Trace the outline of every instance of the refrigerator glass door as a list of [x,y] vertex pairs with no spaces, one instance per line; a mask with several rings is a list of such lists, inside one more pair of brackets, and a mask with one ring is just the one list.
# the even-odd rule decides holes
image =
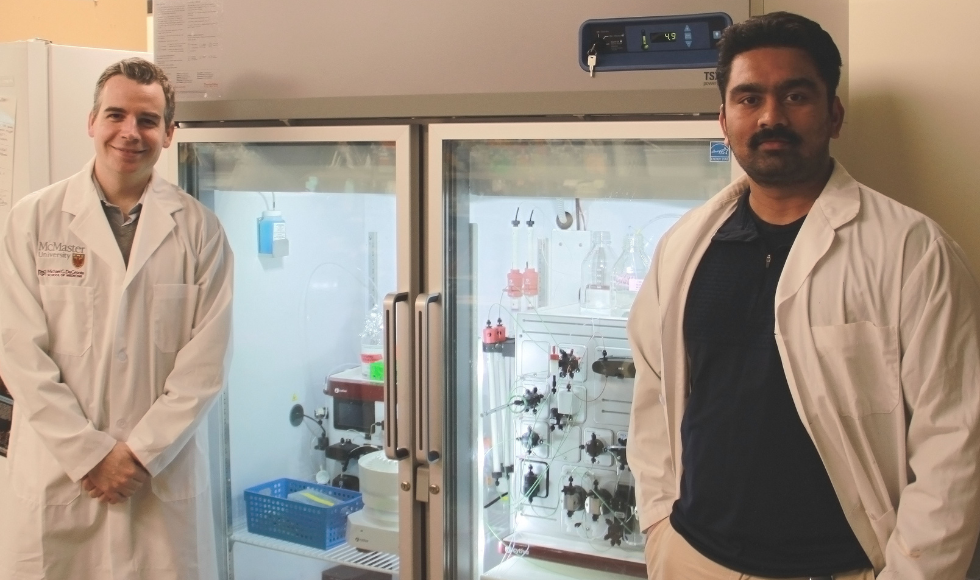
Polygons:
[[[226,577],[241,580],[348,578],[358,569],[374,571],[386,578],[413,562],[413,545],[399,542],[417,526],[397,487],[402,463],[386,458],[386,442],[402,445],[385,417],[390,390],[409,387],[385,384],[394,366],[411,369],[409,355],[386,347],[393,320],[385,310],[386,295],[418,287],[411,254],[417,191],[411,180],[415,130],[407,126],[325,128],[178,129],[173,150],[177,182],[216,213],[235,255],[233,334],[226,389],[221,405],[211,413],[213,472],[218,527],[219,550],[227,546]],[[399,305],[397,315],[408,324],[410,310]]]
[[[420,386],[421,407],[430,406],[429,422],[440,434],[425,451],[441,458],[429,467],[429,578],[538,579],[645,577],[642,535],[635,512],[634,479],[624,457],[633,387],[632,355],[626,336],[626,317],[660,238],[679,218],[730,183],[736,170],[716,121],[666,121],[660,122],[432,125],[428,140],[427,254],[423,292],[440,296],[441,307],[417,311],[422,326],[427,316],[439,315],[445,339],[436,345],[430,334],[427,349],[442,349],[441,356],[429,355],[430,378]],[[445,379],[431,375],[437,365]]]

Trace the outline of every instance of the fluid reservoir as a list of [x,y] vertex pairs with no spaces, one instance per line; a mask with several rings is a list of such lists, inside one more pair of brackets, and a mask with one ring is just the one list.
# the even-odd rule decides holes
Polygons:
[[266,210],[262,212],[262,217],[257,220],[258,238],[258,253],[262,255],[266,255],[274,257],[283,257],[288,255],[288,241],[286,237],[286,225],[282,216],[282,212],[277,210]]

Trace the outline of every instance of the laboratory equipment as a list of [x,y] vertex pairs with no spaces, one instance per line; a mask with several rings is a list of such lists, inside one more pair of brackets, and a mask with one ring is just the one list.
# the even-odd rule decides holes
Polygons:
[[257,221],[258,245],[258,253],[277,258],[288,256],[289,248],[288,240],[286,236],[286,225],[280,210],[264,210],[261,216]]
[[511,264],[510,269],[507,274],[507,282],[506,291],[511,300],[510,303],[510,308],[514,310],[520,310],[522,305],[522,299],[524,288],[524,276],[522,272],[524,264],[522,258],[522,238],[521,223],[518,218],[520,209],[518,208],[513,220],[511,222],[512,227],[511,232]]
[[525,267],[524,271],[522,272],[523,294],[526,300],[525,306],[532,310],[538,308],[539,282],[538,251],[538,242],[534,228],[535,224],[533,218],[534,212],[533,209],[526,223],[527,227],[527,245]]
[[369,232],[367,240],[368,261],[367,266],[368,313],[365,317],[364,325],[360,335],[361,340],[360,367],[362,376],[378,381],[382,380],[384,375],[383,347],[384,321],[378,294],[378,232]]
[[590,250],[583,261],[581,270],[582,272],[580,288],[580,306],[583,313],[611,315],[613,294],[612,250],[610,244],[610,231],[593,231]]
[[360,359],[360,371],[362,376],[371,378],[375,380],[382,380],[384,371],[383,350],[383,317],[380,306],[375,303],[370,309],[365,317],[364,325],[360,335],[361,340]]
[[359,470],[361,474],[361,491],[365,509],[348,515],[347,540],[349,544],[363,550],[371,550],[394,554],[398,553],[398,466],[396,461],[386,458],[382,452],[378,451],[362,455],[358,461]]
[[326,430],[322,424],[328,413],[325,408],[315,410],[315,416],[306,415],[303,406],[297,403],[290,409],[289,420],[291,425],[295,427],[302,425],[305,418],[317,424],[322,434],[317,438],[313,449],[320,451],[326,451],[329,445],[329,440]]
[[[445,577],[507,580],[527,577],[553,564],[567,578],[609,578],[644,577],[643,536],[638,523],[635,480],[625,454],[636,370],[626,331],[628,304],[649,267],[643,247],[645,240],[630,224],[646,224],[662,215],[681,215],[719,192],[738,173],[734,164],[711,162],[711,144],[721,138],[714,122],[673,122],[522,125],[441,125],[430,129],[430,149],[445,152],[429,166],[430,191],[445,197],[428,205],[427,224],[449,224],[448,230],[430,234],[429,264],[442,264],[443,272],[429,270],[424,290],[445,293],[438,314],[451,323],[452,338],[441,344],[446,373],[440,382],[426,381],[421,386],[444,392],[448,423],[462,426],[478,419],[476,435],[463,428],[447,433],[443,445],[477,450],[475,459],[426,465],[426,481],[440,489],[425,496],[429,511],[445,514],[443,529],[476,540],[452,547],[458,556],[442,572]],[[513,228],[514,206],[535,210],[536,238],[549,240],[548,259],[538,270],[548,281],[549,304],[516,309],[493,281],[510,268],[514,258],[494,250]],[[497,347],[497,328],[503,328],[514,346]],[[613,250],[611,240],[622,240],[623,253]],[[567,192],[567,199],[547,199],[555,192]],[[569,222],[564,214],[573,204],[576,216]],[[440,346],[429,342],[420,347],[430,353]],[[466,362],[482,351],[477,368]],[[431,315],[417,311],[421,325]],[[479,179],[493,173],[493,183]],[[531,158],[525,171],[519,163]]]
[[[358,458],[384,446],[384,329],[388,324],[380,297],[396,288],[400,275],[411,279],[406,268],[398,266],[398,248],[411,245],[398,239],[397,215],[411,203],[411,188],[405,166],[412,131],[407,127],[306,128],[181,129],[170,152],[184,160],[179,174],[170,177],[214,210],[236,255],[236,295],[233,326],[235,350],[230,361],[225,399],[214,409],[213,472],[214,489],[221,497],[218,529],[230,549],[221,554],[223,563],[239,580],[252,578],[320,577],[325,561],[369,568],[384,573],[398,572],[400,556],[353,549],[347,542],[345,528],[332,527],[333,539],[313,547],[289,537],[275,539],[249,530],[245,489],[283,479],[355,493],[363,485]],[[256,253],[256,217],[273,207],[289,220],[290,255],[284,260]],[[296,426],[268,419],[269,414],[291,415]],[[411,375],[411,362],[400,366]],[[403,361],[411,349],[401,350]]]
[[612,290],[613,312],[620,316],[626,316],[632,306],[638,291],[650,267],[650,261],[644,251],[644,242],[642,234],[638,232],[628,233],[624,238],[622,253],[613,266],[612,271]]

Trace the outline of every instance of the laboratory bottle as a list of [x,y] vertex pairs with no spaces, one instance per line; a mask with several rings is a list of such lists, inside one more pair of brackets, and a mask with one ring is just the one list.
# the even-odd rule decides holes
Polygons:
[[526,223],[527,227],[527,252],[525,264],[525,269],[522,274],[523,280],[522,290],[526,303],[528,309],[534,311],[538,306],[539,280],[539,271],[537,261],[537,239],[535,233],[533,214],[533,209]]
[[383,347],[383,318],[381,310],[376,302],[369,310],[365,318],[363,329],[360,334],[361,342],[360,356],[361,364],[361,374],[365,377],[374,380],[383,380],[384,374]]
[[521,223],[518,218],[519,207],[512,223],[512,236],[511,245],[512,253],[511,268],[507,275],[507,283],[506,290],[507,294],[511,299],[511,311],[521,311],[524,283],[522,268],[524,264],[521,258],[522,243],[521,240]]
[[649,269],[650,261],[644,251],[644,240],[642,234],[638,231],[631,234],[627,234],[624,239],[622,253],[614,265],[612,270],[613,290],[613,314],[617,316],[627,316],[641,284]]
[[580,308],[583,313],[606,315],[610,315],[612,308],[612,274],[611,270],[612,262],[612,251],[610,243],[611,236],[609,231],[596,231],[592,233],[591,247],[582,264],[582,276],[580,290]]

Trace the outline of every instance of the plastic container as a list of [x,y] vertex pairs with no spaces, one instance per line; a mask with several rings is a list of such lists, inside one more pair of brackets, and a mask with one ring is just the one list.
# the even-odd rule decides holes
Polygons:
[[[344,542],[348,515],[363,508],[361,494],[353,491],[284,478],[246,489],[244,493],[248,532],[320,549],[327,549]],[[287,498],[290,494],[309,488],[339,501],[332,506],[321,506],[291,501]]]
[[288,255],[288,241],[286,237],[286,225],[281,211],[271,210],[266,210],[262,212],[262,217],[257,220],[258,238],[258,253],[275,257],[282,257]]
[[364,325],[360,336],[361,340],[360,357],[361,366],[360,367],[362,376],[376,380],[383,380],[384,376],[383,345],[383,316],[380,307],[376,303],[366,315]]

